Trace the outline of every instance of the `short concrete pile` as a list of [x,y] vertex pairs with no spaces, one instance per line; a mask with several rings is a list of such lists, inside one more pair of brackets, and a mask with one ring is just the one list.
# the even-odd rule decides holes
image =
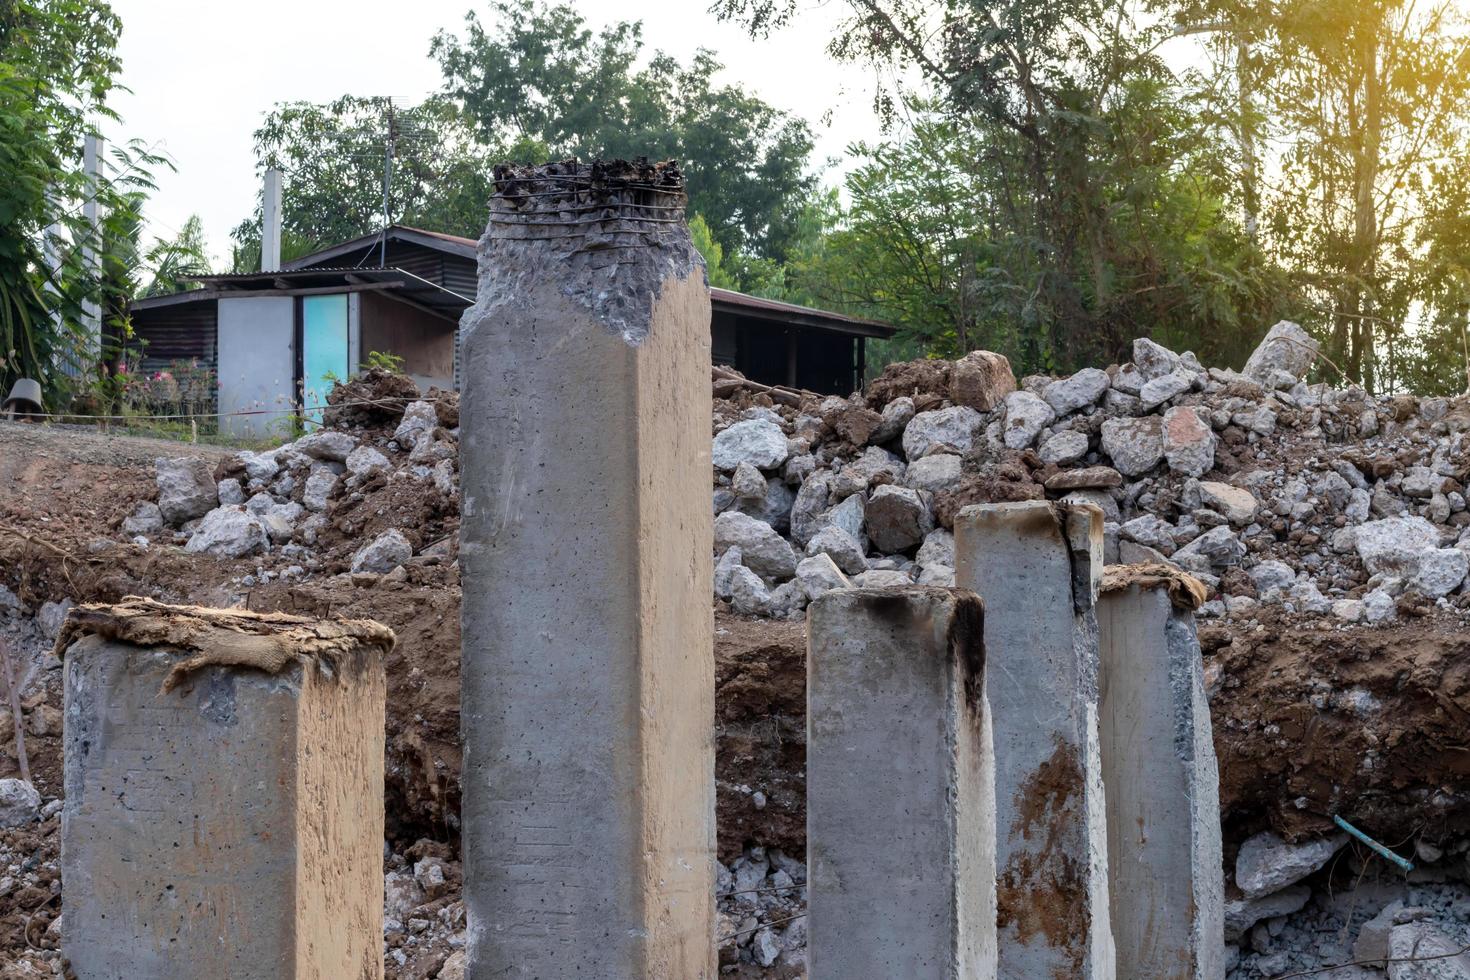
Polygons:
[[1098,610],[1100,645],[1100,751],[1106,791],[1111,908],[1119,977],[1217,980],[1224,975],[1222,850],[1217,768],[1193,611],[1203,599],[1204,586],[1164,565],[1115,566],[1106,570]]
[[810,607],[808,670],[808,748],[809,961],[811,976],[820,980],[868,977],[996,977],[996,824],[994,759],[986,697],[985,618],[980,599],[962,590],[914,587],[901,590],[864,589],[829,592]]
[[114,606],[86,605],[73,609],[56,645],[65,658],[65,795],[62,844],[66,923],[63,949],[77,975],[90,978],[184,978],[375,977],[382,976],[384,657],[395,641],[389,629],[371,621],[315,621],[292,616],[172,606],[134,597]]
[[985,605],[986,678],[994,729],[999,976],[1021,980],[1046,980],[1063,976],[1085,980],[1112,980],[1116,973],[1109,903],[1107,835],[1098,729],[1098,639],[1095,603],[1102,572],[1102,512],[1091,504],[1027,501],[967,507],[956,519],[957,576],[961,586],[978,594]]

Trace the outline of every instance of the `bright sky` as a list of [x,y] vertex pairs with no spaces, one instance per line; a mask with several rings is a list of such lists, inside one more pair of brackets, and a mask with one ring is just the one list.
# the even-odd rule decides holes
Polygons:
[[[170,237],[193,213],[201,216],[216,265],[229,254],[229,230],[252,211],[257,190],[251,134],[274,103],[289,100],[325,101],[343,94],[390,95],[414,103],[438,87],[442,79],[428,53],[431,38],[441,27],[458,32],[472,4],[488,23],[488,7],[473,0],[254,0],[244,4],[217,0],[111,0],[124,25],[121,47],[123,93],[113,103],[124,119],[108,136],[142,139],[173,157],[178,172],[159,174],[159,190],[147,208],[151,234]],[[834,64],[822,50],[840,13],[836,0],[813,0],[795,27],[759,43],[705,12],[705,0],[676,4],[631,0],[616,4],[572,0],[596,28],[617,19],[644,21],[645,52],[661,49],[686,61],[698,45],[713,49],[727,66],[724,81],[737,83],[776,106],[807,118],[818,136],[816,162],[840,154],[849,142],[879,136],[879,124],[871,109],[872,79],[863,68]]]

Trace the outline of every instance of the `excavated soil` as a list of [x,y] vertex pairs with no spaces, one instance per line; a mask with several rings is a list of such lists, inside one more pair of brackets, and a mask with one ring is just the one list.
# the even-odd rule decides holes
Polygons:
[[1213,690],[1211,710],[1221,777],[1221,801],[1227,839],[1238,839],[1268,827],[1291,839],[1333,831],[1332,816],[1339,815],[1381,839],[1397,841],[1416,835],[1432,841],[1465,835],[1470,824],[1470,640],[1454,617],[1425,616],[1387,629],[1341,629],[1316,621],[1263,617],[1259,629],[1240,633],[1218,625],[1200,630],[1207,671]]

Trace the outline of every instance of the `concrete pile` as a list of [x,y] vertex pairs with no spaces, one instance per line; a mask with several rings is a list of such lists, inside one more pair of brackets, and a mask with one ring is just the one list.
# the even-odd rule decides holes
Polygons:
[[1245,619],[1269,605],[1351,622],[1383,622],[1425,603],[1465,609],[1470,540],[1463,457],[1470,414],[1458,401],[1442,398],[1373,398],[1359,388],[1305,383],[1318,345],[1293,323],[1275,325],[1241,371],[1205,366],[1143,337],[1134,342],[1132,363],[1082,370],[1067,378],[1013,377],[1005,357],[980,350],[957,360],[897,363],[851,398],[781,399],[737,389],[715,402],[713,452],[717,595],[742,613],[798,618],[809,601],[834,587],[953,583],[953,518],[966,504],[1040,498],[1098,504],[1105,513],[1106,563],[1163,561],[1198,576],[1212,591],[1199,615]]

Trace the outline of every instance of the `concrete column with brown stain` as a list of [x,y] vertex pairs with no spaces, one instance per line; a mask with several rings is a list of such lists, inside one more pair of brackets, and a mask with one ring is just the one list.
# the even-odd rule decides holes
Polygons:
[[962,589],[910,588],[829,591],[809,607],[807,712],[808,975],[815,980],[909,977],[985,979],[996,977],[994,780],[989,714],[986,704],[982,602]]
[[1112,922],[1117,943],[1119,976],[1143,980],[1221,980],[1225,973],[1222,857],[1217,767],[1193,610],[1204,597],[1204,589],[1187,576],[1160,566],[1116,566],[1108,568],[1098,608],[1101,656],[1100,707],[1101,753],[1107,800]]
[[498,167],[489,227],[480,244],[478,302],[462,318],[462,725],[464,744],[462,823],[470,978],[594,976],[694,980],[715,976],[712,585],[713,516],[709,504],[710,299],[703,265],[687,234],[682,177],[673,165],[568,163],[531,168]]
[[1105,812],[1098,741],[1098,647],[1095,601],[1102,570],[1102,512],[1095,506],[1028,501],[967,506],[956,518],[956,585],[973,590],[984,600],[987,689],[995,734],[999,975],[1007,980],[1113,980],[1116,956],[1110,927]]
[[169,606],[131,597],[114,606],[82,606],[72,612],[56,648],[64,652],[65,788],[62,828],[64,951],[77,975],[88,980],[192,980],[203,976],[236,980],[375,980],[382,976],[385,654],[393,645],[393,633],[371,621],[321,621],[283,615]]

